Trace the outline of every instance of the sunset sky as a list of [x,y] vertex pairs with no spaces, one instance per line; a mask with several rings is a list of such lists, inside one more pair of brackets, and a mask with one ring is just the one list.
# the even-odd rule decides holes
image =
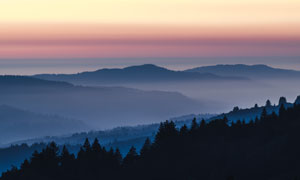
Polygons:
[[0,0],[0,62],[9,59],[39,59],[45,62],[50,59],[95,58],[118,58],[172,58],[235,57],[300,57],[300,0],[294,0]]

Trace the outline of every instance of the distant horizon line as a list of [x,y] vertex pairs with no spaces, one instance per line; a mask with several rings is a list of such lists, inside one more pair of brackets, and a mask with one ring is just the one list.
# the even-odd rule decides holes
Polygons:
[[[216,66],[236,66],[240,65],[249,66],[265,66],[276,69],[281,69],[285,70],[298,71],[300,72],[300,69],[282,68],[283,67],[273,66],[268,64],[262,63],[216,63],[201,65],[201,64],[188,67],[189,68],[182,68],[178,69],[170,68],[169,66],[165,65],[161,65],[153,63],[135,63],[137,64],[124,65],[120,65],[101,67],[96,67],[92,69],[86,68],[86,70],[83,69],[78,71],[72,72],[57,72],[59,73],[52,72],[54,73],[48,72],[42,73],[22,74],[2,74],[1,71],[1,67],[0,70],[0,75],[13,75],[28,76],[42,74],[67,74],[65,75],[72,74],[77,74],[87,72],[93,72],[105,69],[123,69],[131,67],[139,66],[152,65],[158,67],[164,68],[173,71],[184,71],[190,69],[203,67]],[[1,58],[0,60],[1,62]]]

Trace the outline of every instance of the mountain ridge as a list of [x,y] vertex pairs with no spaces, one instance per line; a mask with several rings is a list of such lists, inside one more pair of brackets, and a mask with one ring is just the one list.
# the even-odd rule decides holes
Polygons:
[[74,132],[83,131],[89,129],[86,124],[80,121],[75,119],[65,118],[61,116],[37,113],[33,112],[6,105],[0,105],[0,114],[1,118],[0,125],[0,130],[1,134],[0,139],[1,144],[26,138],[33,138],[48,135],[61,135],[67,132]]
[[238,75],[243,77],[252,78],[300,78],[300,71],[287,69],[275,68],[267,65],[261,64],[248,65],[244,64],[217,64],[219,65],[205,66],[197,67],[185,70],[185,72],[195,72],[202,73],[209,72],[217,75],[224,76],[236,76]]
[[183,81],[190,81],[213,80],[247,80],[247,78],[241,77],[225,77],[216,75],[212,73],[200,73],[180,71],[175,71],[165,68],[151,64],[145,64],[143,65],[131,66],[123,68],[114,68],[110,69],[106,68],[102,69],[99,69],[95,71],[91,71],[83,72],[75,74],[39,74],[32,76],[38,78],[47,80],[64,81],[76,84],[85,84],[95,83],[108,85],[112,84],[123,83],[135,83],[158,82]]
[[152,122],[169,117],[193,112],[201,103],[177,92],[173,92],[153,90],[140,90],[135,88],[117,87],[96,87],[73,85],[69,83],[44,80],[32,77],[16,76],[0,76],[0,103],[21,109],[25,109],[34,112],[38,112],[42,114],[56,114],[63,117],[74,119],[84,119],[86,123],[93,127],[99,128],[101,123],[102,130],[103,129],[119,125],[131,125],[138,124],[148,120]]

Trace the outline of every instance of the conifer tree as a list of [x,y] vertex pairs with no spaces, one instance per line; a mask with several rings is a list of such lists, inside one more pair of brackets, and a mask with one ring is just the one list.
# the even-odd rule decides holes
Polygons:
[[182,136],[186,136],[187,135],[189,131],[186,125],[184,124],[180,129],[179,133],[181,137]]
[[133,166],[138,159],[139,156],[138,155],[136,151],[136,148],[133,146],[132,146],[129,151],[127,155],[125,157],[123,161],[123,166],[128,167]]
[[271,106],[271,102],[272,101],[268,100],[267,99],[265,107],[266,106],[267,107],[271,107],[272,105]]
[[157,145],[166,140],[167,139],[169,139],[177,136],[178,132],[176,128],[176,126],[174,122],[172,121],[168,121],[161,123],[158,131],[156,134],[155,139],[155,144]]
[[258,125],[259,121],[259,119],[256,115],[254,122],[255,125]]
[[278,105],[281,106],[281,105],[285,105],[287,102],[286,98],[284,97],[280,97]]
[[195,117],[192,121],[191,130],[191,132],[195,132],[198,128],[199,126],[196,120],[196,119]]
[[200,128],[204,128],[206,125],[206,123],[204,119],[202,119],[200,124]]
[[91,151],[95,154],[99,154],[98,155],[102,152],[102,148],[97,138],[95,138],[93,143],[91,147]]
[[68,150],[64,144],[62,151],[60,159],[61,159],[61,165],[64,166],[70,166],[72,162],[76,159],[75,158],[74,154],[70,154]]
[[279,117],[281,120],[284,116],[284,114],[286,110],[283,103],[282,105],[281,103],[279,110]]
[[86,138],[83,146],[83,150],[88,153],[89,152],[91,151],[91,146],[88,138]]
[[267,113],[266,108],[263,108],[261,115],[261,120],[265,120],[267,117]]
[[235,122],[235,127],[237,128],[241,128],[242,127],[242,123],[241,120],[237,120],[236,124]]
[[115,152],[114,157],[118,165],[120,165],[122,163],[122,159],[123,159],[119,149],[120,148],[116,148]]
[[143,146],[140,151],[141,158],[142,157],[143,157],[149,152],[151,147],[151,143],[149,138],[146,138],[145,142]]
[[28,169],[30,166],[30,164],[28,160],[26,158],[23,163],[21,165],[21,169],[24,170]]
[[300,104],[300,96],[297,96],[297,97],[294,103],[294,104],[298,105],[296,104]]
[[239,107],[237,106],[236,105],[233,109],[233,112],[235,112],[239,111]]

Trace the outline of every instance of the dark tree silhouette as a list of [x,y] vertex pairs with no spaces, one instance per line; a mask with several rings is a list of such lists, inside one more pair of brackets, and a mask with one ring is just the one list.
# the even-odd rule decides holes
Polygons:
[[233,109],[233,112],[235,112],[239,111],[239,107],[237,106],[236,105]]
[[143,157],[149,153],[151,146],[151,142],[149,138],[148,137],[145,141],[145,142],[143,146],[140,151],[141,158],[142,157]]
[[124,157],[123,163],[124,167],[129,167],[134,165],[138,159],[139,157],[136,151],[136,148],[132,146],[129,151],[125,158]]
[[271,102],[272,101],[268,100],[267,99],[265,107],[266,106],[267,107],[271,107],[272,105],[271,106]]
[[280,106],[283,105],[287,104],[287,101],[285,97],[280,97],[278,105]]
[[[251,180],[255,179],[259,180],[272,179],[276,180],[287,179],[296,179],[300,174],[300,154],[300,146],[299,142],[300,134],[300,105],[294,104],[294,107],[286,107],[282,104],[278,115],[274,112],[268,114],[265,107],[261,113],[261,117],[247,123],[243,121],[232,122],[225,117],[207,122],[201,120],[200,127],[194,120],[194,128],[187,128],[187,126],[182,126],[179,131],[171,120],[161,123],[158,131],[155,137],[154,143],[151,144],[150,139],[146,139],[139,156],[135,147],[131,148],[123,160],[119,149],[114,150],[112,148],[108,151],[95,139],[91,147],[87,138],[76,157],[68,151],[66,147],[63,147],[60,154],[57,145],[53,142],[49,144],[41,152],[35,151],[29,161],[25,160],[19,168],[15,167],[8,171],[2,174],[0,180],[63,180],[67,179],[82,180],[96,180],[100,179],[117,180],[121,179],[144,180],[173,180],[192,179],[231,180],[236,179]],[[230,121],[232,125],[228,125]]]
[[191,130],[192,133],[196,131],[197,130],[199,126],[195,117],[192,121]]
[[186,136],[189,132],[188,127],[185,125],[183,125],[180,129],[180,133],[179,131],[180,136]]

